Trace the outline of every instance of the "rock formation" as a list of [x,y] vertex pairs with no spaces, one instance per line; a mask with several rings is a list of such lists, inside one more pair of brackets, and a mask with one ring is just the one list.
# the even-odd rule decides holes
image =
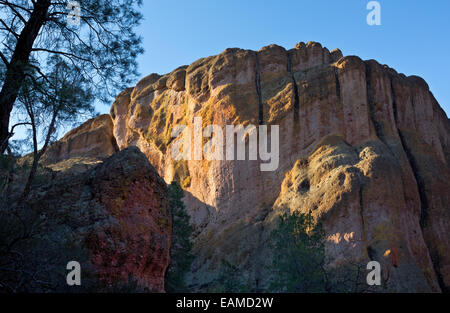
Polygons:
[[62,138],[51,145],[42,157],[42,163],[46,165],[49,164],[55,165],[54,164],[74,158],[78,157],[102,160],[118,151],[118,149],[115,138],[113,135],[113,124],[110,116],[105,114],[89,120],[78,127],[70,131]]
[[[449,208],[450,152],[450,122],[424,81],[416,76],[406,76],[373,60],[364,61],[355,56],[343,56],[339,50],[330,51],[318,43],[298,44],[290,51],[273,44],[258,51],[228,49],[218,55],[202,59],[165,75],[151,74],[118,96],[111,109],[114,137],[120,150],[134,145],[141,150],[167,183],[177,179],[185,190],[185,201],[195,228],[195,259],[189,281],[193,290],[209,290],[217,276],[217,270],[222,258],[238,266],[243,276],[254,291],[266,290],[270,274],[265,267],[270,256],[267,247],[268,234],[278,215],[286,210],[308,212],[323,223],[327,238],[326,251],[332,268],[349,261],[365,262],[378,260],[383,266],[383,290],[436,292],[448,289],[450,284],[450,212]],[[174,160],[171,153],[173,127],[182,124],[192,127],[195,116],[202,117],[203,125],[280,125],[280,157],[278,170],[270,172],[260,172],[261,161]],[[106,135],[107,151],[111,150],[111,138]],[[63,144],[59,151],[68,151],[70,144]],[[55,158],[64,158],[65,152],[57,152]]]
[[[171,219],[168,206],[168,191],[166,185],[142,153],[135,146],[121,151],[88,170],[53,176],[51,182],[33,191],[28,199],[26,211],[20,211],[18,216],[0,213],[0,219],[2,223],[2,239],[13,238],[24,232],[24,238],[19,237],[19,246],[15,247],[25,261],[14,262],[26,266],[25,273],[34,273],[32,278],[26,280],[27,284],[20,291],[42,292],[55,291],[60,292],[139,291],[164,292],[164,275],[169,263],[169,254],[171,235]],[[83,149],[87,155],[104,155],[110,152],[111,146],[105,145],[105,152],[100,149],[102,143],[110,144],[108,132],[91,126],[98,123],[103,124],[109,117],[102,116],[84,125],[79,133],[80,137],[72,137],[74,142],[81,142],[78,150],[63,140],[55,145],[67,151],[77,151],[76,156],[83,157],[78,152]],[[68,287],[66,283],[66,264],[71,261],[78,261],[81,266],[81,287]],[[93,143],[97,137],[95,152],[86,147],[82,148],[82,142]],[[17,275],[12,275],[9,280],[14,286]],[[88,138],[92,134],[95,138]]]

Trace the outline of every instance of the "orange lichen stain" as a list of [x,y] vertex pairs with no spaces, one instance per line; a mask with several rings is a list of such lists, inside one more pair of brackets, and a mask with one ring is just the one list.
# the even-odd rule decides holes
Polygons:
[[390,249],[385,250],[384,257],[387,259],[391,258],[390,259],[392,266],[397,267],[398,265],[399,253],[399,249],[396,247],[394,247]]
[[354,239],[354,232],[350,232],[352,233],[348,233],[344,234],[344,240],[347,242],[353,241]]
[[344,241],[347,243],[354,243],[355,239],[354,238],[355,234],[354,232],[341,234],[339,232],[329,236],[327,240],[336,244],[340,244],[343,240]]
[[328,241],[330,241],[336,244],[339,244],[340,243],[342,238],[340,233],[336,233],[332,235],[331,234],[328,238]]

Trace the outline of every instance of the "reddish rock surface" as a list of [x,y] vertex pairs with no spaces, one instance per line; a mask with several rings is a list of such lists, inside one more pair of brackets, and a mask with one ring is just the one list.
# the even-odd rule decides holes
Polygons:
[[92,262],[101,281],[111,283],[118,281],[126,281],[130,275],[151,291],[164,292],[164,275],[169,262],[169,253],[171,233],[171,221],[168,209],[168,194],[166,185],[141,152],[136,149],[132,149],[118,153],[93,170],[90,174],[90,184],[94,198],[92,202],[105,208],[108,212],[117,222],[100,228],[90,233],[85,242],[90,253]]
[[79,261],[83,270],[83,282],[95,291],[127,285],[130,279],[140,288],[153,292],[164,292],[164,275],[169,262],[169,254],[171,235],[171,220],[168,207],[168,191],[165,183],[141,152],[133,147],[119,152],[93,168],[80,174],[69,176],[56,180],[33,193],[30,203],[31,210],[36,209],[44,220],[44,235],[56,239],[62,245],[60,257],[64,260],[74,260]]

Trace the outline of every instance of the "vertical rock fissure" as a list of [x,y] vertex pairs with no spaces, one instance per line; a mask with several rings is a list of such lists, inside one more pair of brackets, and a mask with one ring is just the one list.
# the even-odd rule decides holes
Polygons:
[[[416,161],[412,153],[408,147],[406,141],[405,137],[403,133],[398,126],[398,119],[397,104],[395,100],[395,92],[393,87],[392,76],[391,78],[391,94],[392,100],[396,126],[402,146],[403,150],[404,150],[410,165],[417,184],[421,205],[420,224],[422,231],[425,226],[428,213],[428,203],[424,185],[423,180],[420,175],[418,169]],[[414,107],[412,94],[410,90],[411,96],[411,105]]]
[[336,95],[338,102],[339,106],[340,105],[342,104],[341,93],[341,88],[339,79],[338,70],[335,66],[334,69],[335,78],[336,90]]
[[416,120],[416,116],[415,112],[416,112],[415,108],[414,97],[411,86],[409,84],[409,88],[410,100],[411,104],[413,111],[412,109],[414,123],[414,127],[416,127],[416,125],[418,125]]
[[373,109],[374,105],[370,105],[372,104],[371,97],[371,77],[370,72],[369,65],[365,63],[366,88],[366,92],[368,109],[369,119],[372,123],[373,124],[376,136],[380,139],[381,142],[383,142],[390,152],[392,156],[393,154],[392,152],[386,143],[382,132],[382,128],[380,125],[373,116],[374,114]]
[[[359,198],[359,211],[361,219],[361,234],[362,240],[363,242],[367,242],[367,235],[365,227],[364,210],[363,192],[364,182],[364,173],[359,169],[357,176],[359,183],[359,188],[358,192]],[[359,151],[355,148],[354,150],[357,156],[358,158],[359,156]]]
[[261,78],[259,66],[258,54],[259,53],[255,52],[255,78],[256,90],[258,98],[258,121],[259,125],[263,125],[264,123],[264,116],[263,105],[261,87]]
[[398,124],[398,117],[397,104],[395,98],[394,88],[393,83],[393,78],[394,77],[390,76],[390,82],[391,96],[393,109],[395,126],[396,126],[397,130],[398,134],[399,133]]
[[294,73],[292,71],[292,64],[291,55],[288,50],[287,54],[288,62],[287,66],[287,70],[291,77],[293,85],[294,91],[294,122],[296,125],[299,121],[300,108],[299,93],[297,84]]
[[[334,72],[336,89],[337,107],[337,111],[338,113],[340,109],[343,115],[345,114],[344,112],[342,96],[341,87],[339,79],[338,67],[334,66]],[[345,137],[346,131],[346,126],[345,122],[343,123],[342,124],[342,132],[344,135]]]

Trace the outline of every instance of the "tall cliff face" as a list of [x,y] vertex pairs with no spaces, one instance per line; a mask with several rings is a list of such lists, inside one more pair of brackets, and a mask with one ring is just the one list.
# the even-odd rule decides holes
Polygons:
[[[439,291],[450,286],[450,213],[449,202],[450,122],[424,81],[416,76],[407,77],[373,60],[364,61],[355,56],[343,57],[339,50],[330,51],[317,43],[299,44],[289,51],[273,44],[258,51],[228,49],[218,55],[202,59],[165,75],[151,74],[118,96],[111,109],[114,136],[120,149],[137,145],[166,181],[179,180],[185,190],[185,201],[195,227],[195,260],[189,282],[194,289],[206,290],[216,277],[221,258],[239,266],[249,285],[256,290],[265,289],[270,274],[265,271],[268,235],[277,215],[287,210],[309,212],[323,222],[327,238],[326,250],[332,267],[346,261],[380,261],[383,267],[384,284],[389,291]],[[203,125],[280,125],[280,157],[278,170],[263,173],[260,169],[261,161],[214,161],[204,160],[174,161],[170,150],[175,141],[170,134],[174,127],[181,124],[193,127],[194,117],[202,117]]]

